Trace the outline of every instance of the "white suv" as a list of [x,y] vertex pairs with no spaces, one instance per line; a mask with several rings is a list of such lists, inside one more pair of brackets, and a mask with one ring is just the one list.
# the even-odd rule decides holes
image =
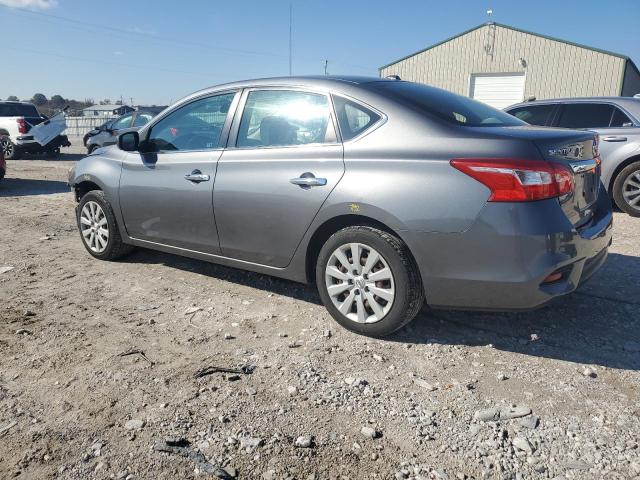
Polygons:
[[18,159],[25,153],[45,153],[51,156],[57,156],[60,152],[60,146],[70,146],[67,136],[59,135],[44,146],[37,142],[29,132],[32,127],[48,120],[47,118],[41,115],[33,104],[24,102],[0,101],[0,146],[7,160]]

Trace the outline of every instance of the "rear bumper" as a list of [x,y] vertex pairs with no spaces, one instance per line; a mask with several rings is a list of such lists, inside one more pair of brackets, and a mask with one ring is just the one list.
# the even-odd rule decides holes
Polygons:
[[[604,263],[612,237],[612,218],[611,203],[601,184],[599,195],[592,220],[588,224],[577,229],[569,222],[556,199],[526,203],[488,203],[472,227],[464,232],[453,234],[414,232],[403,232],[403,237],[414,255],[421,271],[427,302],[431,307],[442,308],[503,311],[508,310],[525,310],[537,308],[560,296],[572,292]],[[564,274],[557,282],[543,284],[546,277],[558,270]]]

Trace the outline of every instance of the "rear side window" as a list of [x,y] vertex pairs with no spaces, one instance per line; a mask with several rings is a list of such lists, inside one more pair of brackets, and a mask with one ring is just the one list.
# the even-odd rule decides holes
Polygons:
[[275,90],[257,90],[250,92],[247,98],[239,128],[237,143],[237,147],[263,147],[286,146],[325,143],[327,139],[327,133],[330,117],[329,101],[326,95],[297,91]]
[[333,98],[339,125],[343,141],[350,140],[366,130],[378,121],[381,117],[376,113],[358,104],[341,97],[334,96]]
[[508,113],[523,121],[524,121],[532,125],[545,126],[548,124],[549,118],[555,107],[554,103],[549,105],[535,105],[520,107],[508,111]]
[[598,128],[609,127],[612,118],[614,106],[606,104],[579,103],[563,105],[557,126],[565,128]]
[[507,113],[480,102],[437,88],[415,83],[399,81],[380,81],[369,84],[384,95],[412,110],[456,124],[463,126],[484,127],[525,125],[525,123]]
[[632,120],[623,112],[619,108],[614,107],[614,112],[611,123],[611,127],[628,127],[633,126]]

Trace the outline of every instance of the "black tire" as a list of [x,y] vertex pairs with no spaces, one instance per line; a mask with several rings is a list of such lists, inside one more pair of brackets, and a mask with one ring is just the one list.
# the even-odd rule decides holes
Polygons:
[[46,155],[47,159],[56,159],[60,157],[61,151],[60,147],[55,147],[57,148],[46,150]]
[[[76,213],[77,223],[80,234],[81,240],[87,251],[94,257],[103,260],[115,260],[129,254],[135,247],[124,243],[121,237],[113,210],[109,202],[107,201],[103,192],[99,190],[93,190],[85,194],[81,199],[77,207]],[[85,205],[91,201],[97,203],[102,210],[107,221],[107,225],[109,233],[106,248],[101,252],[97,252],[91,249],[82,233],[81,220],[81,212]]]
[[8,136],[2,136],[0,139],[0,147],[3,150],[4,156],[6,160],[17,160],[21,158],[22,154],[21,149],[12,142]]
[[[625,191],[630,187],[626,184],[628,180],[635,181],[636,184],[640,184],[640,162],[635,162],[625,167],[616,177],[613,187],[613,195],[615,203],[621,210],[634,217],[640,217],[640,199],[637,205],[631,205],[624,196]],[[630,200],[636,199],[635,197]]]
[[87,151],[89,155],[93,153],[99,146],[94,144],[87,147]]
[[[379,229],[367,226],[352,226],[343,229],[335,233],[326,241],[319,254],[316,267],[316,282],[321,299],[329,312],[338,323],[348,329],[357,333],[373,337],[382,337],[387,336],[406,325],[417,315],[424,303],[424,292],[420,274],[417,266],[405,243],[397,237]],[[325,279],[325,271],[334,251],[340,247],[350,243],[358,243],[374,249],[381,255],[388,265],[393,275],[395,294],[391,307],[381,319],[372,323],[359,323],[344,316],[334,304],[327,290]]]

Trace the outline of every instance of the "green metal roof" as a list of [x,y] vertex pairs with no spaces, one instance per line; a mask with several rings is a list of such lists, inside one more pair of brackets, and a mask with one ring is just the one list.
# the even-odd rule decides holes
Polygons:
[[434,48],[452,40],[489,25],[496,25],[496,26],[531,35],[562,43],[617,57],[627,60],[637,71],[638,69],[633,62],[628,56],[613,52],[561,39],[554,37],[533,32],[517,28],[504,24],[493,22],[488,22],[479,25],[421,50],[408,55],[386,65],[379,67],[379,71],[385,68],[389,67],[409,58]]

